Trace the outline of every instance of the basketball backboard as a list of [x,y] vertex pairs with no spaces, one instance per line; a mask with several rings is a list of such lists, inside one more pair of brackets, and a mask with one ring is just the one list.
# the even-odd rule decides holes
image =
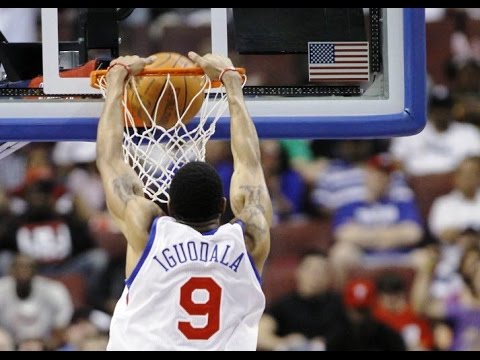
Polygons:
[[[415,134],[423,129],[426,119],[426,99],[425,38],[424,9],[414,8],[352,9],[348,15],[325,11],[315,23],[308,16],[317,16],[319,9],[240,9],[212,8],[207,14],[206,22],[199,14],[181,14],[169,23],[158,18],[145,24],[138,22],[145,38],[149,35],[157,40],[149,52],[174,51],[184,54],[191,49],[201,53],[211,52],[229,55],[237,66],[246,67],[249,78],[245,92],[247,104],[260,136],[264,138],[364,138],[400,136]],[[90,87],[88,78],[66,78],[61,76],[59,54],[64,36],[59,36],[59,14],[56,8],[41,9],[43,76],[43,94],[37,96],[42,90],[31,89],[26,94],[14,88],[0,88],[0,141],[28,141],[95,140],[97,124],[103,102],[98,90]],[[336,57],[339,52],[358,60],[358,53],[350,45],[361,46],[367,59],[367,74],[354,61],[348,62],[346,66],[338,66]],[[214,138],[229,138],[229,117],[228,112],[219,120]],[[337,76],[327,82],[319,82],[313,70],[319,64],[336,64],[333,69],[326,65],[326,73]],[[149,55],[135,49],[127,32],[119,46],[120,54],[135,52],[141,55]],[[281,10],[296,14],[298,23],[283,20]],[[250,28],[248,18],[261,33],[244,33]],[[276,18],[281,26],[274,29],[270,18]],[[285,33],[295,35],[287,38]],[[264,44],[275,44],[271,48]]]

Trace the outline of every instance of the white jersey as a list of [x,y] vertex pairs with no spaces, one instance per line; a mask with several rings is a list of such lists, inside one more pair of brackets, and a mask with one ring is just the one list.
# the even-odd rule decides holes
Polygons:
[[203,234],[186,225],[178,223],[171,217],[160,217],[154,221],[148,242],[139,262],[126,282],[126,286],[114,312],[110,328],[110,340],[106,350],[255,350],[257,345],[258,325],[265,306],[265,298],[260,285],[260,278],[246,249],[241,223],[227,224]]

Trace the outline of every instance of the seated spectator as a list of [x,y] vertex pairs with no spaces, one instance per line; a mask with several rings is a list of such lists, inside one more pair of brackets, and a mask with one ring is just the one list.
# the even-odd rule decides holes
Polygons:
[[377,320],[387,325],[401,334],[407,346],[409,351],[430,350],[433,346],[433,338],[429,323],[414,312],[410,305],[405,282],[399,275],[394,272],[386,272],[377,280],[377,287],[378,299],[374,309],[374,315]]
[[356,279],[348,281],[344,289],[343,300],[347,310],[349,325],[343,335],[337,338],[331,349],[335,351],[405,351],[406,347],[401,335],[391,328],[375,319],[372,314],[372,308],[376,301],[375,286],[373,282],[367,279]]
[[437,86],[433,88],[429,103],[429,119],[424,130],[415,136],[394,138],[391,145],[391,153],[401,164],[406,173],[413,176],[448,173],[454,171],[465,157],[475,155],[480,155],[480,132],[474,125],[456,122],[453,116],[452,110],[455,102],[446,87]]
[[[367,195],[365,184],[365,173],[363,167],[363,163],[371,157],[373,153],[373,142],[362,140],[344,140],[335,143],[335,153],[337,157],[329,162],[322,172],[318,172],[317,179],[312,194],[312,200],[319,213],[324,214],[331,215],[339,208],[347,204],[358,201],[362,201],[366,199]],[[407,185],[402,172],[396,172],[391,175],[391,180],[388,192],[393,196],[409,196],[413,199],[413,193]]]
[[368,162],[365,171],[366,179],[367,199],[352,202],[341,207],[334,213],[333,228],[335,243],[331,251],[331,259],[336,271],[338,286],[342,286],[350,269],[363,263],[371,264],[396,261],[404,263],[410,261],[410,253],[423,236],[423,230],[418,210],[415,201],[410,197],[404,198],[391,196],[388,191],[391,180],[391,175],[396,168],[392,160],[387,154],[373,156]]
[[1,249],[12,254],[18,252],[29,256],[37,260],[39,273],[48,276],[56,276],[68,273],[79,273],[84,275],[87,281],[90,299],[94,298],[98,282],[98,278],[106,265],[108,259],[106,253],[103,249],[95,248],[86,224],[77,217],[75,213],[71,213],[64,215],[58,212],[56,206],[56,185],[54,180],[50,178],[42,178],[30,182],[24,191],[27,208],[26,212],[12,221],[8,239],[0,245]]
[[331,274],[326,257],[319,253],[312,253],[306,255],[298,266],[296,276],[296,292],[277,301],[267,309],[260,322],[259,330],[258,349],[263,350],[312,350],[329,349],[331,343],[335,343],[338,336],[342,336],[346,323],[346,319],[340,295],[330,289]]
[[429,226],[432,233],[441,243],[441,258],[435,271],[434,292],[437,297],[445,298],[452,292],[457,292],[459,281],[456,274],[464,249],[473,245],[477,240],[480,230],[480,157],[469,157],[461,162],[454,175],[454,188],[451,193],[436,199],[432,207],[429,218]]
[[73,310],[72,301],[68,291],[63,284],[56,281],[37,276],[35,263],[33,259],[24,255],[17,255],[14,259],[11,269],[11,275],[4,277],[0,279],[0,325],[9,331],[14,337],[16,342],[33,339],[46,339],[49,349],[55,349],[63,342],[64,330],[70,321]]
[[361,199],[364,199],[364,178],[361,163],[370,157],[373,151],[371,142],[367,141],[362,141],[344,140],[335,143],[334,152],[337,156],[335,159],[331,160],[322,172],[318,173],[317,178],[312,194],[312,200],[320,213],[332,214],[337,209],[347,203]]

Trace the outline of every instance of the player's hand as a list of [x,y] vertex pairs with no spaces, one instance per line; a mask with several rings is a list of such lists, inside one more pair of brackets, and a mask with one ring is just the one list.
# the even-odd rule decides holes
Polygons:
[[140,57],[136,55],[131,56],[122,56],[118,58],[111,61],[109,73],[113,72],[114,73],[120,73],[133,76],[138,74],[143,70],[145,66],[151,64],[155,61],[156,57],[153,55],[149,57],[145,58]]
[[192,51],[188,52],[188,57],[198,66],[202,68],[207,75],[211,80],[219,80],[219,76],[225,68],[232,68],[233,64],[229,58],[221,55],[215,54],[207,54],[203,56],[203,57]]

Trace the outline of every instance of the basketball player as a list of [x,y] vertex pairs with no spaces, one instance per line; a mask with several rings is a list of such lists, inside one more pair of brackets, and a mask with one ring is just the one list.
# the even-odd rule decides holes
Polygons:
[[241,88],[242,80],[227,57],[209,54],[202,57],[190,51],[189,56],[213,80],[221,80],[226,88],[231,118],[231,143],[234,162],[234,172],[231,182],[231,205],[235,218],[231,223],[220,226],[220,217],[226,205],[219,176],[211,166],[203,162],[191,162],[177,172],[170,186],[169,216],[151,201],[144,198],[141,182],[132,168],[124,163],[122,153],[123,122],[122,95],[124,84],[128,76],[137,74],[155,59],[127,56],[113,60],[107,76],[107,95],[97,134],[97,162],[105,190],[108,208],[127,240],[126,287],[115,309],[110,330],[109,350],[256,350],[258,324],[265,305],[265,299],[260,286],[260,275],[270,247],[269,229],[272,217],[272,207],[260,162],[259,139],[245,105]]

